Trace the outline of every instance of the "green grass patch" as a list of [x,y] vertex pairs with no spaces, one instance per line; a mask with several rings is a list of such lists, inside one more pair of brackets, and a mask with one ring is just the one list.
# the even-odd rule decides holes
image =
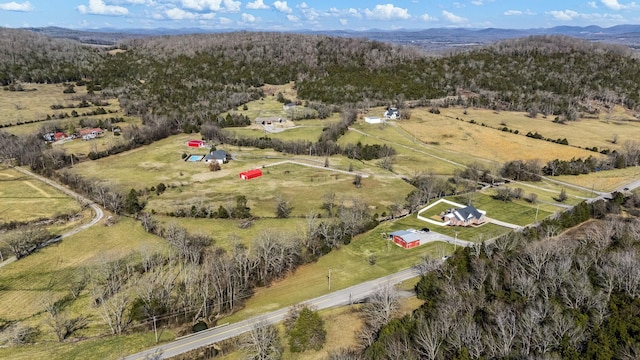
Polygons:
[[76,200],[56,189],[36,179],[25,175],[11,168],[0,168],[0,222],[21,221],[29,221],[44,218],[51,218],[57,215],[76,213],[80,211],[80,207]]
[[[97,264],[103,261],[121,258],[144,248],[148,248],[161,250],[166,248],[166,243],[157,237],[144,232],[139,223],[127,218],[122,218],[118,223],[106,229],[103,225],[99,224],[70,237],[65,238],[61,242],[42,249],[20,260],[0,268],[0,282],[3,288],[0,294],[0,318],[11,320],[25,319],[41,312],[44,306],[42,299],[46,296],[53,295],[57,300],[68,294],[70,281],[79,269]],[[81,310],[82,312],[93,313],[89,305]],[[98,319],[98,314],[93,314]]]
[[[120,359],[130,354],[138,352],[155,345],[155,334],[151,332],[126,335],[95,338],[85,340],[73,343],[62,343],[53,341],[41,342],[33,345],[5,348],[0,348],[0,358],[11,359],[43,359],[56,360],[79,359],[93,359],[97,360],[108,359]],[[164,330],[160,339],[162,341],[168,341],[175,338],[175,334],[169,330]]]

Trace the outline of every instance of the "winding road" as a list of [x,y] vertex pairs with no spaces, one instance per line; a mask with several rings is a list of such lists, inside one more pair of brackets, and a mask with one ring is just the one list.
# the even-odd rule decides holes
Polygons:
[[[69,189],[68,188],[49,179],[36,174],[30,171],[20,167],[14,167],[14,169],[28,176],[38,180],[52,187],[53,187],[83,203],[85,203],[93,209],[95,216],[89,223],[84,224],[57,237],[46,242],[42,247],[78,233],[91,227],[99,222],[104,216],[104,212],[99,206],[89,199]],[[0,263],[0,268],[16,261],[15,256],[6,259],[6,260]]]

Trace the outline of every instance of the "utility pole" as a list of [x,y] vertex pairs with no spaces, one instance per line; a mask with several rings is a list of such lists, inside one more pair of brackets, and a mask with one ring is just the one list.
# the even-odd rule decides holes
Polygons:
[[457,249],[457,243],[458,235],[458,231],[455,231],[455,235],[454,248],[454,253]]
[[328,271],[328,289],[330,292],[331,288],[331,270],[333,269],[329,268]]

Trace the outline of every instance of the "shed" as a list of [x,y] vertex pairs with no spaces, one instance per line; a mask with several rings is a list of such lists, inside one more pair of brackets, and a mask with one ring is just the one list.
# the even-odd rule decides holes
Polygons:
[[199,148],[204,147],[206,146],[206,142],[202,140],[189,140],[188,142],[188,146],[191,147]]
[[364,119],[366,123],[373,124],[378,124],[382,123],[382,119],[379,117],[365,117]]
[[421,236],[417,231],[413,229],[407,230],[401,230],[394,232],[389,235],[396,244],[406,249],[408,249],[422,245],[421,244]]
[[262,171],[259,169],[253,169],[243,172],[242,171],[239,175],[240,178],[244,180],[248,180],[262,176]]

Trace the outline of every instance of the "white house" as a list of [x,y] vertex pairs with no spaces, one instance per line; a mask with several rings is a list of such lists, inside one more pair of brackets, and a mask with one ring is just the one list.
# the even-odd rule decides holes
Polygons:
[[383,122],[383,120],[379,117],[365,117],[364,119],[366,123],[373,124],[379,124]]
[[385,119],[399,119],[400,117],[400,112],[397,108],[393,107],[390,107],[385,111],[384,116]]

